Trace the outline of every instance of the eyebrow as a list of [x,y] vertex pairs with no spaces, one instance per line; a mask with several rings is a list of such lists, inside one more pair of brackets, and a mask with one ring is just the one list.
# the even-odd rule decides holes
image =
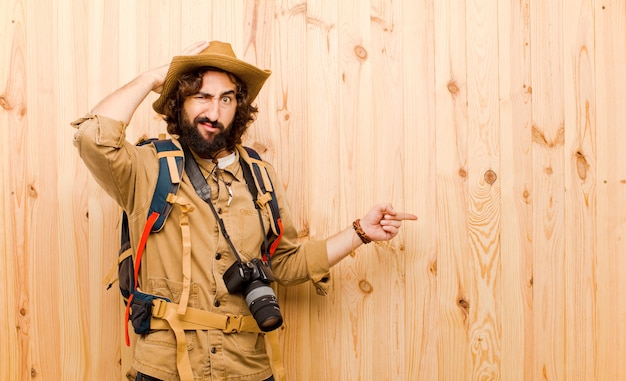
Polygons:
[[[235,95],[235,90],[229,90],[220,94],[219,97],[222,97],[228,95]],[[208,98],[214,97],[214,95],[200,91],[196,94],[199,95],[200,95],[204,97],[210,97]]]

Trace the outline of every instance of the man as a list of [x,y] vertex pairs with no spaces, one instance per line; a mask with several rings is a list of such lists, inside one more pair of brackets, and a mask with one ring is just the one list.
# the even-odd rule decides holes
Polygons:
[[[261,263],[260,269],[269,269],[269,258],[261,255],[272,225],[273,214],[267,203],[257,212],[243,170],[253,162],[260,164],[241,145],[241,137],[258,112],[253,102],[270,73],[237,59],[229,44],[215,41],[210,43],[200,42],[189,47],[167,65],[142,74],[98,103],[88,115],[72,123],[77,129],[74,141],[81,157],[98,182],[123,208],[128,216],[131,242],[140,242],[159,171],[157,154],[153,145],[134,146],[125,140],[125,129],[137,107],[152,90],[162,93],[152,107],[167,121],[167,129],[177,144],[185,149],[186,166],[172,211],[160,232],[148,235],[139,275],[141,292],[156,296],[155,309],[164,309],[162,314],[153,312],[149,332],[141,335],[137,341],[133,366],[137,380],[224,380],[253,381],[270,380],[282,373],[276,361],[270,362],[264,342],[275,326],[264,329],[256,314],[251,321],[251,302],[239,291],[233,292],[225,273],[240,263]],[[296,284],[310,280],[321,295],[326,293],[330,276],[329,269],[363,243],[392,239],[397,234],[403,220],[416,220],[415,215],[395,211],[390,204],[375,205],[363,218],[355,220],[354,224],[326,240],[312,240],[300,245],[281,186],[274,186],[274,194],[279,207],[282,234],[271,257],[271,271],[278,283],[285,285]],[[221,329],[211,321],[221,319],[242,321],[234,330]],[[280,184],[272,167],[262,164],[269,181],[267,185]],[[211,189],[204,201],[198,194],[203,182]],[[199,166],[201,176],[192,176],[187,164]],[[201,317],[196,325],[188,325],[192,315]],[[270,321],[270,325],[283,323],[280,317]],[[273,304],[273,291],[264,291]],[[182,233],[187,225],[189,234]]]

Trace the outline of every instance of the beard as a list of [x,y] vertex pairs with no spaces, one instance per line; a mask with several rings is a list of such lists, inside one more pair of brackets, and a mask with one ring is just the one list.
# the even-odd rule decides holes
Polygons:
[[[228,150],[233,151],[235,147],[237,139],[234,135],[234,130],[231,125],[225,128],[224,125],[218,122],[210,122],[206,117],[196,117],[191,123],[184,111],[181,120],[181,134],[178,141],[185,144],[200,157],[206,159],[214,159],[217,153],[221,151]],[[211,123],[215,128],[219,128],[220,132],[214,136],[212,141],[208,142],[200,132],[197,126],[201,123]]]

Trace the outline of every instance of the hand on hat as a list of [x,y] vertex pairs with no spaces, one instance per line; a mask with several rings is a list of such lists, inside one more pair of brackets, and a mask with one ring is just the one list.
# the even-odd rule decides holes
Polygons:
[[[152,70],[152,72],[154,79],[152,91],[157,93],[161,93],[162,89],[170,64],[166,64]],[[180,55],[186,56],[189,55],[194,55],[198,54],[208,47],[209,42],[205,41],[197,41],[183,49]]]

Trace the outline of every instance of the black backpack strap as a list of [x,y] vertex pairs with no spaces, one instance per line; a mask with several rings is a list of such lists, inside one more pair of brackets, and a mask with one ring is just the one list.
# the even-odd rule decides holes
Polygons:
[[263,162],[259,154],[253,149],[249,147],[244,147],[250,158],[254,159],[248,164],[244,159],[240,157],[240,162],[243,172],[243,174],[256,207],[259,211],[259,218],[263,227],[263,221],[259,210],[266,204],[268,204],[271,216],[271,220],[272,226],[264,240],[264,246],[262,251],[269,263],[271,258],[274,254],[279,243],[282,238],[283,230],[282,222],[280,216],[279,208],[273,185],[266,168],[258,163]]

